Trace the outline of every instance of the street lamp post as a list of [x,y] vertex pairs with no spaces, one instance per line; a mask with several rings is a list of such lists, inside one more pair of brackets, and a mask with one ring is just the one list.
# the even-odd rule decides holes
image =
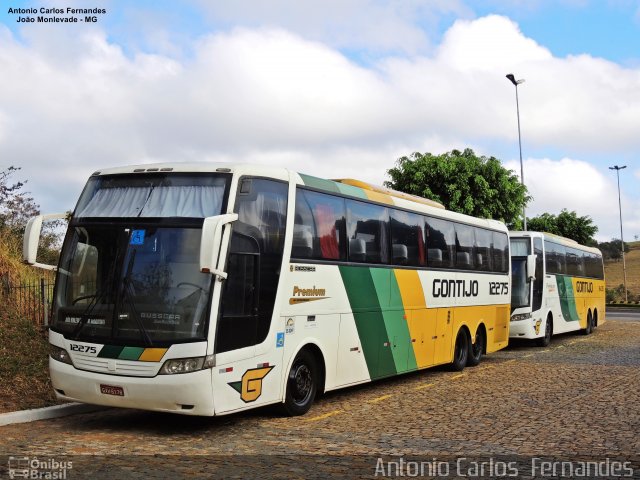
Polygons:
[[612,170],[616,170],[619,202],[620,227],[621,235],[621,250],[623,266],[624,284],[624,289],[625,303],[628,303],[627,283],[626,270],[626,266],[624,252],[624,248],[623,229],[622,222],[621,205],[620,192],[619,171],[626,168],[626,165],[620,167],[616,165],[608,168]]
[[[521,184],[524,185],[524,173],[522,155],[521,134],[519,112],[518,89],[518,85],[524,82],[524,79],[520,79],[516,80],[514,74],[511,73],[506,75],[506,79],[507,77],[515,87],[516,96],[517,116],[518,132],[519,148],[519,152],[521,171]],[[523,205],[523,219],[524,231],[527,231],[527,221],[526,216],[525,205]]]

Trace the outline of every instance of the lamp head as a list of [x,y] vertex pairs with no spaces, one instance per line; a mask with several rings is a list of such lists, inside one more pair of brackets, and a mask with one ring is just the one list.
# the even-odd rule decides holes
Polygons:
[[506,78],[508,78],[514,86],[518,86],[517,85],[522,83],[526,80],[522,79],[520,79],[516,80],[514,74],[511,73],[506,75]]

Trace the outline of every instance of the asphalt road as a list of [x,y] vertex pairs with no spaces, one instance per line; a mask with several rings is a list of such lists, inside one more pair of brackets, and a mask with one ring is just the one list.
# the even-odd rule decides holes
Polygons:
[[607,319],[627,321],[640,321],[640,308],[609,307],[608,306],[606,313]]

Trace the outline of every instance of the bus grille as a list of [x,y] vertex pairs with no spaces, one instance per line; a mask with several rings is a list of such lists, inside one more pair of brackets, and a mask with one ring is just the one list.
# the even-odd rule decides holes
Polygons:
[[[73,363],[76,369],[114,375],[134,376],[147,377],[152,377],[156,375],[160,367],[159,363],[151,362],[147,362],[120,360],[92,357],[88,357],[76,355],[73,359]],[[115,364],[115,370],[108,367],[110,363]]]

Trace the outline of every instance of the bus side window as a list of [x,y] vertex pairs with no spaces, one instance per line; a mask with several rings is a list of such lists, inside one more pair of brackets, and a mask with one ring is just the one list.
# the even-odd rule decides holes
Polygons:
[[462,224],[455,224],[456,240],[456,269],[473,270],[476,264],[475,253],[475,240],[473,227]]
[[509,243],[507,235],[505,233],[497,232],[493,232],[492,237],[492,246],[493,268],[495,272],[507,273],[509,269]]
[[428,256],[427,266],[435,268],[449,268],[453,267],[454,254],[455,250],[455,232],[453,223],[447,220],[439,219],[431,217],[426,217],[427,249],[427,258]]
[[492,238],[492,232],[481,228],[474,228],[475,232],[476,256],[476,269],[482,271],[490,271],[493,269],[491,252]]
[[[389,221],[389,213],[388,208],[363,202],[352,200],[347,200],[347,234],[350,241],[350,247],[357,244],[351,240],[363,240],[365,247],[365,263],[389,263],[388,227]],[[356,261],[361,256],[359,251],[357,257],[352,258],[352,253],[350,252],[350,261]]]
[[345,220],[345,207],[343,198],[299,189],[296,194],[296,212],[293,237],[292,258],[310,258],[324,260],[344,260],[346,256],[346,249],[344,245],[343,236]]
[[422,216],[415,214],[397,210],[392,210],[390,223],[391,229],[392,259],[393,264],[397,265],[420,266],[425,266],[425,252],[423,226],[424,222]]

